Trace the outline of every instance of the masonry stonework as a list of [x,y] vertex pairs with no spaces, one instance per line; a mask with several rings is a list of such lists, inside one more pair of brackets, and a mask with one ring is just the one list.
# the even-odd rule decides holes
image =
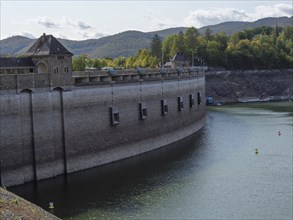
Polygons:
[[[201,94],[203,100],[205,100],[205,82],[203,74],[192,77],[176,77],[168,79],[139,81],[123,83],[114,82],[98,85],[71,86],[71,90],[65,90],[61,88],[56,88],[52,91],[48,88],[34,88],[33,92],[29,90],[22,90],[19,94],[14,90],[3,90],[0,97],[1,107],[0,124],[1,146],[1,184],[5,186],[17,185],[30,181],[39,180],[92,167],[137,155],[177,141],[194,133],[205,124],[205,102],[190,108],[189,101],[189,95],[196,97],[197,93]],[[116,125],[111,125],[109,108],[115,105],[119,110],[120,123]],[[142,121],[139,116],[139,102],[146,102],[147,118]],[[168,99],[168,115],[161,116],[161,99]],[[182,111],[178,111],[178,104],[177,97],[182,96],[184,104]]]

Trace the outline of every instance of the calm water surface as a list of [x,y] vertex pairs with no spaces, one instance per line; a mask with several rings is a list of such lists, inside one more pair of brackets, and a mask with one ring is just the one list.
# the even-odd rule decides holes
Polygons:
[[[271,103],[225,106],[211,107],[208,112],[207,123],[204,129],[182,142],[130,159],[104,166],[39,182],[37,185],[31,183],[9,189],[14,192],[39,205],[48,210],[48,202],[53,201],[55,205],[54,214],[64,219],[292,219],[293,181],[292,168],[293,118],[293,103]],[[255,154],[256,147],[260,153]]]

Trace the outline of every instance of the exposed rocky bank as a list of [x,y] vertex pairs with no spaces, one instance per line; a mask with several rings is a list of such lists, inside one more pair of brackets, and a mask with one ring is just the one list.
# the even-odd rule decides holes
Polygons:
[[267,101],[288,100],[293,97],[293,69],[288,69],[286,70],[261,70],[239,71],[211,71],[207,72],[206,79],[206,96],[213,98],[214,103],[244,102],[261,101]]
[[29,202],[18,196],[0,187],[0,219],[7,220],[45,220],[43,219],[50,220],[60,220],[57,217],[48,212],[47,212],[38,206]]

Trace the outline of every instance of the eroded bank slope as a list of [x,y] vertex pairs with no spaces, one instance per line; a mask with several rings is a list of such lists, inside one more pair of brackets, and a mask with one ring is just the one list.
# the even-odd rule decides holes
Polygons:
[[289,69],[285,70],[265,70],[235,71],[211,71],[207,72],[206,79],[206,93],[207,97],[212,97],[215,103],[240,102],[263,101],[269,101],[288,100],[293,97],[293,69]]
[[11,220],[21,219],[24,220],[44,220],[42,219],[51,220],[59,220],[59,218],[44,210],[38,206],[28,201],[27,201],[20,197],[0,187],[0,219]]

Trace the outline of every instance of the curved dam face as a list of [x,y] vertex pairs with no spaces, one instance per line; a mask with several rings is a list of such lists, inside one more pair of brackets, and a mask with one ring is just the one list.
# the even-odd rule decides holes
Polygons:
[[[69,173],[120,160],[162,147],[184,138],[194,133],[204,126],[206,110],[205,103],[205,76],[198,73],[192,76],[162,78],[133,80],[112,80],[101,83],[99,78],[93,79],[100,81],[96,84],[92,84],[83,78],[73,77],[72,84],[45,87],[34,84],[34,88],[22,89],[18,87],[14,89],[9,88],[5,90],[5,83],[10,81],[3,77],[0,99],[1,106],[0,145],[0,181],[2,186],[11,186],[48,178],[65,173]],[[14,85],[21,85],[17,81]]]

